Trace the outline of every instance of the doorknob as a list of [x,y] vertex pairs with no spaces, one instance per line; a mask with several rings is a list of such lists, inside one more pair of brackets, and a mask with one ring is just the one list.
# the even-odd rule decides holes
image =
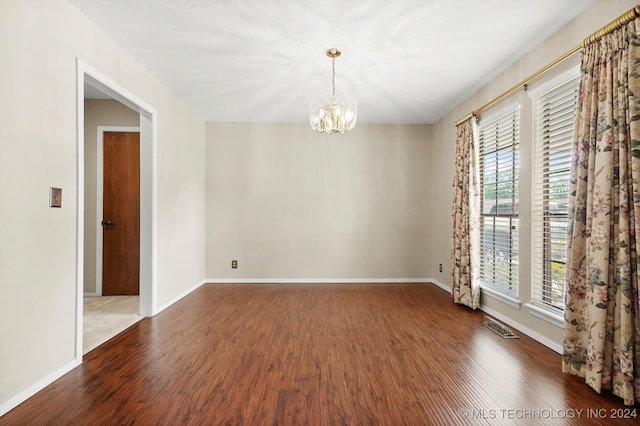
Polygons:
[[110,226],[114,224],[110,221],[109,220],[105,221],[104,220],[101,222],[102,226]]

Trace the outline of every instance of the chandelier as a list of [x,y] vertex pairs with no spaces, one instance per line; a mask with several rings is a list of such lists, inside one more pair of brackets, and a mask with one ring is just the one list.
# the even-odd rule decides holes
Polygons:
[[322,133],[327,133],[332,134],[338,132],[342,134],[354,128],[357,120],[357,104],[355,99],[349,96],[345,97],[336,97],[335,92],[335,58],[342,54],[338,49],[333,48],[326,51],[327,56],[332,59],[332,92],[330,96],[321,96],[312,103],[310,107],[310,122],[312,129]]

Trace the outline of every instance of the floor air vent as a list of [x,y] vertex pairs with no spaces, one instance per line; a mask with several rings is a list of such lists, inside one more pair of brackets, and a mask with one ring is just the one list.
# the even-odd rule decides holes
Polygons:
[[504,338],[520,338],[512,332],[512,330],[507,327],[503,324],[499,322],[492,318],[485,316],[484,322],[483,322],[485,326],[502,336]]

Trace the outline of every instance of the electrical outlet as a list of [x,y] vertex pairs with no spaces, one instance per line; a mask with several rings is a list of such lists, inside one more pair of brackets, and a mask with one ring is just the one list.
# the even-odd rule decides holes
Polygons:
[[233,260],[232,259],[231,264],[232,269],[237,269],[238,265],[238,264],[237,260]]
[[442,273],[443,271],[443,267],[441,262],[439,265],[439,272]]

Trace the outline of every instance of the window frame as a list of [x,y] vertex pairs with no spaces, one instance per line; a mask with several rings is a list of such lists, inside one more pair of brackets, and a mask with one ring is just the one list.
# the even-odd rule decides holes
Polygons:
[[[559,302],[554,298],[558,285],[553,269],[555,263],[566,265],[566,250],[568,218],[568,197],[571,166],[571,148],[577,108],[577,99],[580,82],[580,73],[579,66],[575,66],[548,80],[529,92],[533,107],[531,120],[532,130],[532,176],[531,199],[532,210],[531,223],[531,303],[527,305],[531,314],[559,327],[563,327],[564,305],[566,290],[565,268],[562,268],[562,288]],[[563,180],[567,182],[565,189],[566,199],[553,196],[553,184]],[[559,257],[557,246],[559,242],[558,224],[564,219],[564,239],[563,256]],[[573,118],[569,119],[570,98],[572,96]],[[553,209],[554,205],[567,207]],[[549,111],[552,106],[554,111]]]
[[[485,293],[517,308],[520,307],[519,280],[519,216],[520,148],[520,135],[521,113],[520,103],[511,103],[492,113],[480,117],[478,124],[479,167],[480,181],[480,242],[480,284]],[[486,206],[486,188],[495,184],[494,206]],[[489,230],[493,237],[489,243],[493,250],[493,254],[487,251],[487,217],[493,223]],[[495,166],[495,183],[485,183],[486,166],[492,171]],[[511,198],[500,197],[500,183],[509,186]],[[506,243],[508,247],[506,254],[496,255],[496,246]],[[495,155],[494,164],[486,163],[486,158],[488,154]],[[504,179],[500,177],[501,170],[511,174],[511,178]],[[507,267],[506,272],[496,273],[496,266]],[[491,140],[490,150],[486,150],[485,143]],[[504,222],[501,229],[496,225],[500,220]],[[497,233],[502,233],[502,237],[497,237]],[[499,202],[506,199],[511,202]],[[491,274],[491,279],[484,274]],[[495,260],[487,262],[488,258]],[[505,228],[504,223],[509,223]],[[505,155],[501,158],[501,152]],[[500,162],[504,167],[500,168]],[[488,266],[491,270],[487,271]]]

